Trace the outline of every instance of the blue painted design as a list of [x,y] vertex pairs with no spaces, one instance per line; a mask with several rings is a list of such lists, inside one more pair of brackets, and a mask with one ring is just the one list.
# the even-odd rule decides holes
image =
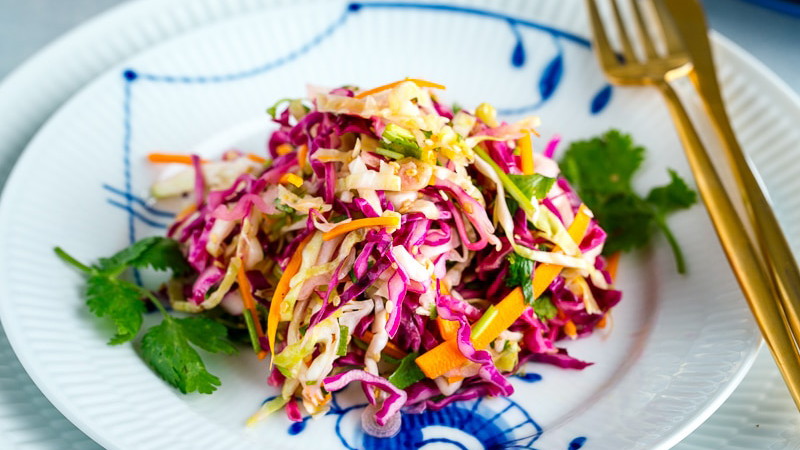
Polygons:
[[570,443],[568,447],[568,450],[577,450],[581,449],[584,445],[586,443],[587,439],[586,437],[575,437]]
[[252,77],[263,74],[280,67],[299,58],[321,43],[324,39],[328,37],[338,28],[343,25],[351,11],[348,7],[338,18],[338,19],[327,27],[320,33],[316,35],[298,49],[276,59],[255,67],[232,73],[194,76],[180,75],[144,74],[140,74],[141,79],[154,82],[188,84],[203,83],[219,83],[236,81]]
[[[428,411],[418,414],[403,414],[400,431],[393,438],[378,438],[365,434],[361,428],[361,415],[368,404],[357,404],[342,408],[337,398],[342,393],[332,393],[329,411],[324,415],[337,417],[334,430],[342,446],[348,450],[387,450],[418,449],[430,444],[449,444],[450,448],[467,449],[469,445],[477,441],[487,450],[512,449],[534,449],[533,445],[543,433],[543,428],[533,420],[528,412],[510,398],[497,398],[487,404],[484,398],[453,403],[438,411]],[[305,417],[303,421],[290,424],[287,431],[293,437],[308,429],[310,417]],[[566,450],[580,450],[585,444],[588,438],[580,436],[573,439]],[[542,378],[536,374],[521,377],[537,380]],[[276,397],[272,396],[264,400],[263,404]],[[323,421],[315,421],[317,427]],[[448,432],[448,428],[455,431]]]
[[155,221],[145,216],[141,213],[135,210],[128,204],[121,203],[115,200],[107,199],[107,203],[111,205],[129,213],[130,217],[137,219],[146,224],[152,227],[164,229],[168,226],[160,222]]
[[134,81],[138,76],[138,75],[134,70],[128,69],[123,71],[123,77],[128,81]]
[[125,70],[124,74],[126,81],[124,85],[123,112],[124,117],[123,140],[123,151],[124,183],[126,198],[126,205],[129,212],[128,229],[129,239],[130,243],[135,242],[136,238],[133,212],[131,163],[130,159],[132,130],[131,129],[131,84],[135,78],[128,79],[130,71]]
[[289,428],[288,433],[291,435],[296,435],[300,433],[305,429],[306,425],[306,421],[307,419],[302,420],[304,421],[293,423]]
[[546,101],[555,93],[556,89],[560,83],[563,73],[563,55],[560,51],[548,64],[545,68],[539,81],[538,87],[542,102]]
[[542,376],[540,374],[534,373],[528,373],[524,374],[520,374],[514,375],[514,377],[521,380],[526,382],[531,383],[537,382],[542,380]]
[[356,7],[355,11],[365,8],[416,9],[421,10],[429,10],[447,12],[453,12],[500,20],[545,32],[556,38],[561,38],[586,47],[590,47],[590,41],[583,37],[554,27],[493,11],[463,6],[444,4],[435,4],[411,2],[353,2],[349,8]]
[[171,212],[155,208],[149,205],[147,201],[141,197],[135,195],[129,194],[124,191],[104,183],[101,187],[111,193],[120,196],[125,199],[131,198],[133,202],[139,205],[147,212],[158,217],[171,218],[175,216],[175,214]]
[[526,53],[523,42],[522,36],[518,28],[514,22],[509,22],[510,27],[514,35],[516,42],[514,48],[512,52],[511,60],[511,64],[513,67],[520,68],[525,65],[526,59]]
[[[451,404],[441,410],[433,412],[429,411],[418,414],[403,414],[400,432],[391,439],[376,438],[365,434],[360,428],[360,417],[367,404],[359,404],[345,408],[341,407],[336,399],[338,395],[334,393],[327,416],[336,416],[335,432],[341,443],[347,450],[375,450],[410,449],[419,448],[431,443],[446,443],[456,448],[467,448],[465,444],[457,439],[467,436],[481,443],[485,449],[530,448],[542,433],[542,429],[523,408],[508,398],[497,399],[494,403],[506,404],[501,409],[484,406],[483,398]],[[305,422],[292,424],[289,428],[289,434],[296,435],[308,428]],[[443,428],[451,428],[458,431],[446,436],[441,435]]]
[[612,89],[611,85],[606,85],[602,88],[601,88],[593,98],[591,102],[590,108],[590,112],[594,115],[599,113],[606,107],[610,100],[612,95]]

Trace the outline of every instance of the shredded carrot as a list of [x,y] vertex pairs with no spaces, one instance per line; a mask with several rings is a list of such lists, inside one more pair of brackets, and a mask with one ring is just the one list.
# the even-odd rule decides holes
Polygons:
[[259,353],[257,355],[258,359],[262,359],[266,358],[266,356],[270,353],[266,353],[268,352],[261,350],[263,351],[257,352]]
[[[564,266],[552,264],[541,264],[534,270],[533,281],[533,295],[536,299],[546,290],[559,274]],[[575,242],[579,244],[586,232],[591,221],[592,217],[588,208],[582,203],[572,223],[567,230],[569,235]],[[558,251],[557,247],[554,251]]]
[[518,144],[521,161],[521,169],[524,175],[534,175],[534,166],[532,142],[531,137],[529,133],[525,133],[522,138],[519,139]]
[[465,364],[469,361],[460,351],[456,339],[447,340],[430,350],[424,353],[414,360],[417,365],[427,377],[433,379],[442,375]]
[[613,282],[616,278],[617,271],[620,257],[620,252],[618,251],[608,257],[607,262],[607,270]]
[[[148,156],[148,160],[153,163],[176,163],[190,165],[193,163],[190,155],[161,153],[150,153]],[[249,159],[258,163],[264,164],[268,161],[264,158],[255,154],[249,153],[251,154],[244,155]],[[205,159],[200,159],[202,164],[208,163],[209,161]]]
[[[190,165],[192,164],[192,160],[190,155],[177,154],[157,153],[149,153],[148,156],[148,160],[153,163],[178,163],[183,164]],[[207,160],[201,160],[202,164],[208,162]]]
[[258,155],[251,153],[250,153],[246,155],[248,159],[257,163],[262,164],[266,164],[267,160],[264,158]]
[[323,234],[323,240],[328,241],[338,236],[349,232],[359,228],[376,226],[381,227],[398,227],[400,224],[400,218],[397,216],[388,216],[384,217],[366,218],[355,220],[338,225]]
[[[242,263],[237,274],[237,281],[239,285],[239,291],[243,301],[244,306],[250,313],[253,319],[256,334],[259,339],[265,336],[256,310],[256,303],[252,293],[252,287],[246,275],[243,263]],[[259,359],[261,359],[266,356],[266,353],[262,351],[258,353]]]
[[564,325],[564,331],[567,336],[571,338],[575,338],[577,335],[577,328],[574,322],[570,320],[568,320]]
[[[495,306],[497,313],[494,319],[490,322],[478,333],[470,337],[475,349],[482,349],[489,345],[499,334],[513,324],[525,309],[524,296],[519,286]],[[461,366],[468,362],[459,349],[455,339],[449,339],[434,348],[418,357],[415,361],[426,376],[430,378],[435,378]]]
[[602,329],[606,327],[607,323],[607,315],[603,315],[603,317],[597,322],[596,327]]
[[194,213],[197,209],[196,203],[191,203],[179,212],[177,214],[175,219],[178,221],[182,220],[189,216],[190,214]]
[[300,187],[303,183],[303,179],[297,175],[292,173],[285,173],[279,178],[279,183],[284,184],[288,183],[293,185],[296,187]]
[[[392,357],[398,359],[404,358],[407,354],[401,349],[391,342],[388,342],[384,348],[383,352]],[[363,341],[369,344],[374,337],[374,333],[368,330],[360,337]]]
[[298,164],[301,170],[305,170],[304,169],[307,163],[308,148],[306,144],[301,144],[298,149],[297,158]]
[[524,300],[524,296],[520,288],[516,288],[510,293],[499,303],[495,306],[497,314],[487,325],[472,336],[471,337],[472,342],[476,348],[481,349],[485,348],[504,331],[510,327],[522,314],[527,306]]
[[292,152],[294,150],[293,146],[287,143],[279,144],[276,148],[276,153],[280,156],[282,156]]
[[446,381],[451,384],[462,380],[465,378],[462,376],[455,376],[453,377],[445,377]]
[[442,319],[441,317],[437,317],[436,320],[439,331],[441,336],[443,340],[455,339],[457,333],[459,328],[459,323],[456,321]]
[[420,87],[429,87],[443,90],[447,88],[442,85],[428,81],[419,79],[409,78],[405,78],[405,79],[386,84],[366,91],[362,91],[354,96],[359,99],[379,92],[393,88],[399,85],[404,82],[409,81],[414,83]]
[[[476,349],[482,349],[486,347],[517,320],[527,307],[524,301],[524,296],[520,288],[516,288],[499,303],[495,305],[497,312],[495,317],[478,332],[471,336],[471,340]],[[418,357],[415,361],[426,376],[430,378],[436,378],[467,363],[467,359],[460,351],[455,340],[448,340]],[[541,264],[535,269],[533,277],[533,288],[534,298],[538,298],[549,286],[562,270],[563,266],[548,264]],[[575,218],[567,231],[574,241],[579,242],[585,234],[592,218],[589,209],[582,204]]]
[[275,340],[277,333],[278,324],[280,320],[280,306],[290,289],[289,285],[292,278],[298,271],[302,262],[302,252],[306,245],[314,234],[311,234],[301,241],[283,272],[275,289],[270,306],[267,323],[267,335],[270,347],[270,354],[274,357]]

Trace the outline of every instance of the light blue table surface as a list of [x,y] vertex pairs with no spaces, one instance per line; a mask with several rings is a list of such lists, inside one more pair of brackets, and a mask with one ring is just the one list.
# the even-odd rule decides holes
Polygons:
[[[742,0],[703,0],[712,27],[749,52],[773,71],[796,92],[800,94],[800,17],[784,15]],[[120,3],[120,0],[0,0],[0,80],[40,49],[66,32],[92,17]],[[46,401],[33,384],[16,359],[4,335],[0,335],[0,383],[5,385],[0,391],[14,397],[3,401],[18,401],[20,405],[36,401],[41,407],[34,413],[28,413],[26,407],[19,406],[26,414],[9,416],[0,415],[0,448],[62,449],[68,441],[72,448],[96,448],[96,444],[86,437]],[[707,438],[718,424],[713,416],[708,422],[676,448],[689,449],[715,448],[715,440]],[[777,369],[762,353],[750,378],[764,375]],[[15,436],[16,431],[31,427],[30,421],[37,421],[37,427],[45,436]],[[778,448],[800,448],[800,439],[784,439]],[[729,403],[742,404],[741,393],[735,392]],[[730,414],[732,406],[725,404],[720,411]],[[776,429],[769,433],[785,434],[787,430]],[[786,409],[786,401],[780,406]]]

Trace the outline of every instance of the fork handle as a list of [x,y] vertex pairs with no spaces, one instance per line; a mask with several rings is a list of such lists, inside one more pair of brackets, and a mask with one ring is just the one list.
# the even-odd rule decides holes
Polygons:
[[[737,140],[724,107],[718,87],[715,82],[717,96],[708,99],[708,92],[702,97],[715,127],[722,139],[723,146],[748,215],[749,220],[753,225],[757,242],[761,251],[761,255],[778,293],[794,336],[800,337],[800,273],[794,257],[762,187]],[[693,73],[694,78],[698,75]]]
[[704,11],[698,0],[670,0],[659,4],[665,6],[673,17],[678,33],[683,36],[687,50],[695,68],[689,75],[699,94],[722,141],[724,150],[755,235],[764,263],[778,293],[794,336],[800,338],[800,271],[763,188],[739,144],[726,111],[714,62]]
[[765,340],[773,355],[796,404],[800,409],[800,355],[789,330],[786,318],[779,304],[768,277],[738,215],[719,178],[709,156],[679,98],[671,86],[665,81],[659,81],[655,83],[664,96],[683,145],[699,191],[730,264]]

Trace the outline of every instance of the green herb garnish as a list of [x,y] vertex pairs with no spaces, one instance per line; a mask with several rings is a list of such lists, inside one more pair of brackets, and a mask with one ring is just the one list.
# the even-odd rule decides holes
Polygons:
[[652,189],[646,197],[641,197],[633,190],[632,179],[644,159],[645,148],[634,144],[631,136],[616,130],[610,130],[602,136],[572,143],[559,163],[563,174],[576,190],[581,198],[593,212],[600,225],[609,233],[603,253],[610,254],[620,251],[627,251],[647,245],[657,229],[661,230],[669,242],[675,257],[678,273],[685,273],[685,261],[677,241],[666,223],[667,216],[676,211],[688,208],[697,201],[697,195],[674,170],[669,170],[671,181],[666,185]]
[[191,269],[184,259],[176,241],[161,237],[144,238],[109,258],[101,258],[96,265],[86,266],[57,246],[54,251],[60,258],[87,275],[86,303],[92,313],[99,317],[108,319],[115,326],[116,334],[109,340],[109,345],[117,345],[133,340],[141,330],[145,308],[144,298],[149,299],[163,316],[162,322],[146,331],[141,343],[141,354],[144,360],[166,381],[184,393],[192,392],[211,393],[220,385],[220,380],[207,371],[203,362],[195,347],[214,353],[234,354],[238,351],[228,340],[225,326],[205,317],[179,318],[171,315],[152,292],[120,277],[128,268],[151,268],[164,271],[169,270],[177,276],[186,275]]

